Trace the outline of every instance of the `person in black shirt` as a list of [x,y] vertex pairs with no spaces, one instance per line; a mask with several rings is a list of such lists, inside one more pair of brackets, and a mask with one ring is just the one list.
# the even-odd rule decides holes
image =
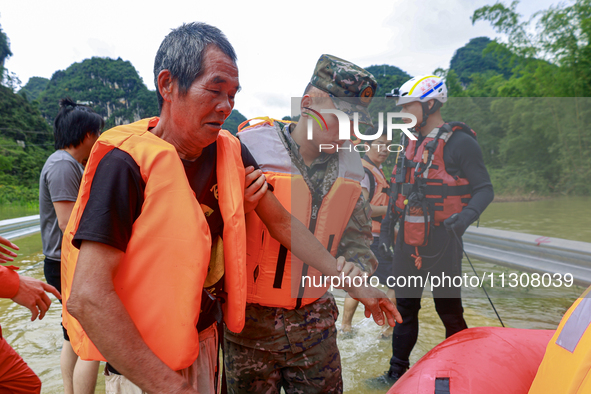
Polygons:
[[[232,111],[235,96],[240,87],[235,52],[221,31],[204,23],[190,23],[173,30],[163,41],[156,56],[154,72],[161,117],[116,128],[103,134],[90,157],[88,167],[97,171],[87,171],[72,219],[68,227],[76,229],[71,244],[80,250],[77,262],[66,261],[65,265],[76,264],[67,310],[80,324],[89,338],[112,367],[106,370],[108,391],[119,392],[122,384],[133,384],[147,392],[170,393],[212,393],[216,390],[214,373],[217,362],[217,347],[199,334],[199,344],[186,344],[192,348],[207,340],[193,364],[177,373],[164,363],[147,344],[149,340],[172,344],[174,334],[153,336],[162,331],[156,310],[149,304],[145,305],[147,318],[137,318],[143,323],[149,318],[155,326],[140,330],[126,308],[125,300],[117,294],[127,290],[114,287],[116,278],[130,279],[130,267],[134,264],[145,267],[151,261],[136,261],[133,254],[126,255],[133,244],[136,255],[141,253],[133,235],[139,232],[137,223],[147,216],[150,220],[168,210],[178,218],[183,207],[169,205],[169,201],[143,200],[144,196],[154,197],[154,186],[150,181],[151,171],[156,171],[160,180],[163,170],[154,158],[160,155],[166,160],[172,159],[167,145],[154,141],[153,135],[173,146],[182,161],[189,184],[195,193],[212,234],[211,261],[207,262],[187,256],[187,261],[171,261],[161,276],[178,274],[179,266],[197,264],[210,267],[204,286],[239,295],[239,289],[222,289],[216,286],[224,275],[236,282],[241,274],[222,272],[219,263],[241,268],[223,260],[223,253],[218,253],[224,223],[219,220],[218,196],[222,207],[235,206],[235,201],[222,201],[237,195],[224,190],[218,193],[216,163],[220,141],[233,150],[223,154],[235,159],[239,154],[246,169],[239,169],[237,174],[246,174],[244,198],[251,210],[256,204],[256,212],[274,237],[301,259],[327,275],[355,276],[357,268],[351,263],[331,256],[301,222],[291,216],[271,193],[267,193],[268,185],[245,148],[236,151],[233,137],[221,131],[222,125]],[[370,287],[346,288],[353,297],[361,299],[378,324],[388,323],[393,326],[400,317],[393,304],[379,299],[383,292]],[[169,247],[165,240],[155,238],[151,246],[142,238],[144,247],[158,254]],[[110,147],[123,145],[122,136],[131,134],[137,143],[124,146],[137,156]],[[183,179],[168,187],[167,192],[186,194],[187,186]],[[238,239],[246,234],[237,234],[244,226],[242,216],[236,228],[231,229]],[[242,179],[237,179],[235,183],[226,181],[225,188],[242,187]],[[207,234],[194,234],[199,246],[208,240]],[[150,283],[155,292],[168,292],[155,281]],[[190,298],[177,301],[195,309]],[[177,166],[171,169],[171,177],[177,180]],[[226,239],[225,248],[239,248]],[[234,249],[233,253],[245,253],[244,249]],[[182,219],[194,224],[195,218]],[[193,329],[182,327],[183,333]],[[142,234],[149,232],[144,226]]]
[[[394,248],[394,276],[397,280],[396,293],[397,306],[404,322],[394,328],[392,340],[392,354],[389,371],[371,381],[386,387],[393,385],[409,367],[409,356],[417,340],[419,327],[418,314],[421,307],[421,297],[427,276],[460,276],[463,247],[461,238],[468,226],[478,218],[494,197],[493,188],[474,134],[466,125],[455,122],[447,126],[441,116],[440,108],[447,99],[447,88],[439,76],[414,77],[392,93],[404,113],[411,114],[418,120],[414,132],[416,140],[409,142],[400,156],[391,182],[393,191],[390,197],[389,212],[399,216],[400,226]],[[433,291],[436,310],[444,325],[448,337],[466,328],[461,299],[461,287],[450,286],[447,282]],[[393,235],[391,221],[382,222],[381,239]],[[438,141],[432,157],[427,152],[430,141]],[[425,235],[425,224],[429,215],[431,223],[427,226],[429,233]],[[423,281],[413,282],[412,277],[421,277]],[[444,206],[447,214],[440,213]]]

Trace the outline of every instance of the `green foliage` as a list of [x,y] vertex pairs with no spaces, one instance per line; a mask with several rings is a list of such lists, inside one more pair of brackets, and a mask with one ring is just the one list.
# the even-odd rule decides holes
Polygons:
[[53,75],[46,88],[39,96],[39,106],[44,117],[51,123],[59,110],[59,100],[67,96],[80,103],[87,103],[98,113],[105,118],[106,128],[133,122],[146,117],[155,116],[159,114],[155,92],[148,90],[131,63],[120,58],[116,59],[94,57],[78,63],[74,63],[65,70],[56,71]]
[[9,40],[7,36],[2,30],[1,25],[0,26],[0,75],[2,75],[3,68],[5,60],[9,57],[13,55],[10,49],[10,45]]
[[412,77],[401,69],[397,67],[389,65],[374,65],[364,68],[369,72],[374,75],[378,83],[378,87],[374,97],[385,97],[385,94],[391,92],[395,88],[399,88],[401,85]]
[[38,185],[40,172],[45,161],[53,150],[53,136],[50,128],[41,115],[38,108],[25,100],[22,96],[15,94],[8,88],[0,86],[0,203],[13,203],[22,204],[38,200]]
[[[388,65],[372,65],[374,66],[365,67],[365,69],[374,75],[378,83],[378,87],[374,97],[381,98],[385,97],[386,93],[390,93],[393,89],[398,88],[405,82],[411,78],[411,76],[397,67]],[[379,111],[384,113],[395,111],[395,104],[393,100],[373,100],[369,107],[369,111],[373,120],[377,120]]]
[[468,44],[456,51],[450,62],[450,70],[454,71],[462,85],[467,86],[471,81],[471,75],[475,73],[480,73],[492,71],[496,74],[501,74],[506,78],[511,77],[511,68],[497,58],[499,54],[493,51],[484,51],[492,41],[487,37],[478,37],[470,40]]
[[[465,119],[462,113],[467,111],[470,125],[478,132],[480,144],[497,193],[504,194],[528,193],[533,190],[540,193],[589,194],[591,190],[588,179],[591,174],[591,129],[587,126],[591,120],[591,33],[591,0],[576,0],[570,4],[562,3],[537,13],[527,22],[516,12],[517,1],[508,6],[501,3],[479,8],[473,13],[472,22],[487,21],[506,38],[506,43],[495,41],[489,42],[482,52],[484,57],[491,55],[498,61],[499,68],[483,68],[468,75],[470,81],[462,92],[450,91],[451,98],[444,110],[447,119]],[[474,99],[453,99],[454,96],[474,97]],[[505,70],[511,70],[509,77]]]
[[31,102],[37,99],[41,93],[41,92],[45,90],[49,82],[49,79],[40,77],[31,77],[28,81],[26,85],[21,88],[18,93],[24,97],[30,102]]

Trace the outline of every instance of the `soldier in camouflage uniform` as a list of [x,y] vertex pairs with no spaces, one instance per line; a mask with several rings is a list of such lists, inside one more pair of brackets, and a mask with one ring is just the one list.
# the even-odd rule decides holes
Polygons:
[[[245,329],[239,334],[225,330],[225,364],[229,393],[278,393],[283,386],[286,393],[341,393],[343,389],[340,357],[336,342],[336,322],[338,310],[331,292],[326,292],[323,296],[307,305],[291,307],[272,307],[254,303],[247,303]],[[339,156],[337,146],[342,147],[345,141],[338,141],[336,115],[324,115],[328,130],[320,131],[315,124],[312,141],[307,139],[307,121],[309,107],[315,103],[327,109],[337,109],[343,111],[353,120],[353,113],[358,112],[360,122],[372,124],[367,108],[378,85],[373,76],[365,70],[349,62],[330,55],[322,55],[317,64],[314,73],[301,101],[302,121],[276,130],[291,159],[291,164],[304,179],[313,197],[323,199],[332,188],[339,175]],[[361,193],[349,219],[343,218],[346,223],[343,234],[338,242],[337,254],[354,263],[360,270],[370,275],[377,269],[377,260],[369,248],[372,241],[370,207]],[[251,148],[245,135],[241,140],[249,149],[263,169],[270,158],[258,156],[256,146]],[[352,151],[353,161],[363,173],[358,153]],[[331,141],[333,146],[328,149],[318,149],[322,142],[327,146]],[[382,302],[389,302],[384,293]]]

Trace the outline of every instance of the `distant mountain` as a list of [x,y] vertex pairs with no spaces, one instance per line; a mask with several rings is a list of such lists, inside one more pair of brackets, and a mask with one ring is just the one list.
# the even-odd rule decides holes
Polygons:
[[131,63],[120,58],[116,59],[94,57],[78,63],[74,63],[65,70],[56,71],[47,85],[46,89],[42,91],[38,98],[41,111],[46,120],[51,124],[59,109],[59,99],[68,96],[76,101],[90,106],[105,119],[107,128],[117,125],[130,123],[146,117],[158,115],[158,106],[155,92],[147,88]]
[[499,56],[492,51],[487,51],[487,53],[483,53],[489,44],[494,41],[487,37],[478,37],[472,39],[464,46],[456,50],[450,62],[450,69],[455,71],[461,83],[466,86],[472,81],[470,77],[475,73],[481,73],[492,72],[503,75],[507,79],[512,75],[511,68],[504,62],[500,61]]
[[383,64],[385,65],[374,65],[364,68],[375,77],[378,83],[378,88],[374,97],[384,98],[386,93],[391,92],[393,88],[398,88],[411,77],[409,74],[397,67]]
[[[373,100],[369,107],[370,113],[375,126],[378,127],[378,112],[385,112],[394,111],[395,104],[394,100],[383,100],[386,93],[390,93],[394,88],[398,88],[405,82],[411,78],[409,74],[397,67],[389,65],[374,65],[369,67],[365,67],[365,69],[374,75],[378,83],[378,87]],[[365,126],[361,126],[361,131],[365,130]]]
[[234,135],[238,134],[237,133],[238,126],[247,119],[244,115],[241,114],[238,110],[234,109],[223,125],[223,129],[225,129],[229,131]]
[[18,93],[24,97],[30,102],[36,100],[39,96],[46,88],[49,82],[49,79],[40,77],[31,77],[28,81],[26,85],[21,88]]

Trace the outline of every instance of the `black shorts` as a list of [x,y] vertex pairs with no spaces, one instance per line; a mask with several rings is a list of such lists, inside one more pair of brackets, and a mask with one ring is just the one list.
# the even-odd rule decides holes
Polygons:
[[[58,260],[54,260],[46,257],[44,261],[44,273],[46,281],[48,284],[54,287],[61,293],[61,262]],[[64,328],[62,323],[60,322],[63,331],[63,335],[65,340],[70,341],[70,339],[65,328]],[[63,301],[59,300],[60,304]]]

